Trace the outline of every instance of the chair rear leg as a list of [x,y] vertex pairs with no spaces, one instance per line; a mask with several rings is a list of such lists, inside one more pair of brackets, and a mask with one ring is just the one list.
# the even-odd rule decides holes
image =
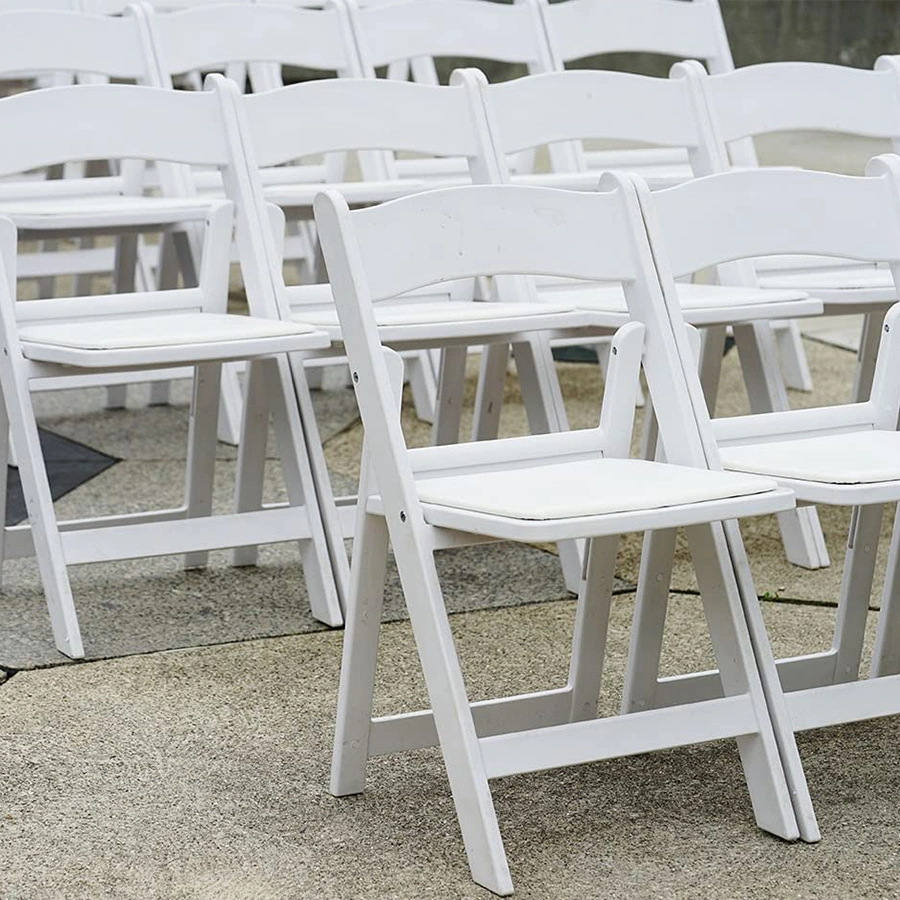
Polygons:
[[900,534],[900,505],[898,505],[895,516],[887,568],[871,668],[871,677],[900,674],[900,608],[898,608],[898,595],[900,595]]
[[618,536],[591,539],[586,546],[585,570],[577,607],[568,683],[572,691],[570,721],[590,720],[597,716],[614,580],[615,565],[619,540]]
[[778,345],[781,368],[785,382],[788,387],[807,392],[811,391],[813,387],[812,380],[805,352],[799,327],[795,320],[784,320],[773,323],[773,330]]
[[[285,356],[263,360],[269,404],[272,410],[279,453],[290,505],[305,511],[310,537],[299,542],[300,556],[308,591],[311,610],[315,619],[332,626],[343,625],[342,600],[344,596],[335,569],[332,549],[329,545],[315,484],[307,453],[308,442],[304,422],[297,404],[289,365]],[[344,572],[348,567],[342,540],[339,549],[343,557]]]
[[763,618],[759,601],[737,520],[723,522],[726,541],[738,587],[742,609],[764,695],[782,762],[784,774],[789,788],[801,840],[808,842],[820,841],[820,833],[795,739],[793,726]]
[[675,529],[646,532],[644,537],[632,628],[621,711],[626,714],[655,708],[657,685],[677,534]]
[[504,388],[509,358],[509,346],[505,344],[490,344],[483,347],[480,364],[472,433],[472,440],[491,440],[498,437],[500,417],[502,409]]
[[[733,327],[739,352],[751,409],[754,413],[784,410],[790,407],[779,367],[772,329],[766,322]],[[830,562],[815,507],[807,506],[778,514],[778,522],[787,557],[790,562],[803,567],[814,569],[828,566]]]
[[870,398],[878,352],[884,325],[885,312],[873,312],[864,315],[859,349],[857,353],[857,362],[854,372],[854,377],[851,395],[851,402],[865,402]]
[[310,477],[309,483],[304,489],[307,496],[318,503],[319,520],[324,531],[331,563],[330,567],[342,606],[349,586],[349,566],[340,517],[335,500],[313,405],[306,378],[306,369],[300,356],[290,357],[290,371],[293,381],[293,395],[295,399],[295,409],[299,410],[297,433],[305,443],[305,454],[302,458],[300,470],[304,478]]
[[[188,518],[211,516],[213,495],[217,442],[216,438],[221,370],[221,363],[206,363],[195,367],[192,402],[190,416],[185,502]],[[185,568],[201,568],[207,566],[209,555],[208,551],[196,551],[185,554]]]
[[[532,336],[529,340],[515,344],[513,348],[522,394],[531,432],[535,434],[568,431],[569,426],[566,412],[549,343],[545,338]],[[577,594],[580,589],[583,555],[583,541],[565,541],[557,545],[563,573],[568,590]]]
[[729,548],[721,524],[692,526],[686,530],[710,634],[718,664],[725,696],[748,695],[755,714],[758,732],[737,739],[738,745],[757,822],[760,827],[787,840],[799,838],[799,830],[777,740],[770,716],[744,614]]
[[350,587],[347,605],[330,787],[331,793],[338,797],[364,791],[373,702],[374,686],[388,549],[388,530],[384,517],[364,514],[356,518],[360,525],[351,564]]
[[4,473],[0,480],[0,509],[3,513],[4,518],[0,530],[0,586],[2,586],[2,581],[5,556],[6,521],[7,501],[7,479],[5,474],[10,464],[10,446],[9,421],[2,395],[0,390],[0,473]]
[[867,617],[872,591],[877,552],[883,517],[883,505],[871,505],[853,509],[846,554],[834,639],[835,659],[834,684],[858,680]]

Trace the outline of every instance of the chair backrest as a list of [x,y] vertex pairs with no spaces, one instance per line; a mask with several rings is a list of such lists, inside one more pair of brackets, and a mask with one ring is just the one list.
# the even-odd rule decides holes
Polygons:
[[358,76],[360,72],[346,12],[340,5],[329,5],[327,9],[313,10],[274,4],[231,3],[197,6],[182,11],[150,15],[152,39],[162,77],[170,82],[172,76],[198,70],[222,69],[233,63],[248,63],[255,90],[266,90],[282,86],[281,66],[291,66],[337,73],[342,76]]
[[[667,79],[601,70],[581,70],[528,76],[504,83],[486,84],[482,78],[477,87],[485,108],[485,116],[500,163],[509,155],[544,145],[593,139],[637,142],[687,150],[694,169],[701,174],[709,171],[713,163],[705,158],[713,142],[704,106],[682,79]],[[458,78],[470,77],[467,70],[458,74]],[[586,168],[579,159],[579,168]]]
[[574,0],[555,3],[538,0],[555,66],[560,67],[587,57],[619,52],[652,53],[684,59],[695,59],[703,61],[711,73],[731,71],[734,66],[718,0]]
[[[226,170],[230,163],[226,126],[221,106],[212,94],[163,90],[151,87],[127,85],[76,85],[28,92],[0,99],[0,132],[16,135],[16,140],[0,144],[0,177],[63,163],[101,159],[155,161],[192,165],[212,165]],[[158,292],[159,302],[166,307],[186,305],[196,309],[212,293],[221,298],[227,296],[228,257],[231,240],[231,204],[220,200],[217,213],[211,214],[205,233],[205,251],[215,241],[215,258],[225,264],[215,269],[211,256],[204,251],[199,288]],[[46,314],[53,304],[68,303],[70,309],[79,309],[86,298],[73,298],[65,301],[49,300],[26,304],[29,316]],[[103,315],[115,301],[104,298],[87,298],[98,301],[92,314]]]
[[[468,158],[473,179],[482,182],[497,182],[500,176],[493,164],[493,152],[482,120],[477,115],[480,103],[465,85],[439,86],[371,79],[332,79],[306,82],[259,94],[241,94],[233,83],[219,76],[210,76],[209,83],[235,122],[231,146],[232,160],[247,167],[245,179],[226,181],[227,194],[236,202],[238,213],[238,243],[242,240],[241,223],[245,216],[256,215],[260,221],[266,218],[264,184],[266,170],[312,155],[357,151],[405,151],[443,157]],[[287,315],[279,249],[268,242],[260,249],[241,248],[245,279],[274,277],[273,300],[282,316]],[[265,258],[269,273],[252,271]],[[389,169],[383,170],[383,178],[396,177]],[[267,289],[260,283],[259,294]]]
[[[682,319],[673,279],[715,265],[721,270],[755,258],[807,255],[890,264],[895,285],[900,285],[900,157],[889,155],[872,159],[866,177],[790,169],[732,170],[652,193],[644,186],[637,190],[671,321]],[[872,389],[872,404],[881,409],[880,416],[894,430],[900,408],[900,387],[895,374],[882,365]],[[858,417],[867,415],[863,404],[852,404]]]
[[[537,0],[554,69],[562,70],[585,58],[621,52],[658,54],[675,58],[700,60],[713,73],[729,72],[735,68],[718,0],[628,0],[566,0],[556,3]],[[623,155],[619,152],[598,151],[587,155],[591,167],[596,169],[677,164],[682,157],[679,153],[636,150]],[[756,160],[752,143],[745,141],[731,148],[736,161],[743,165],[754,165]]]
[[892,139],[895,149],[900,149],[900,57],[880,57],[872,71],[841,66],[806,62],[769,63],[745,67],[724,74],[708,75],[696,63],[675,64],[672,75],[689,80],[707,105],[717,139],[721,144],[774,132],[792,130],[816,130]]
[[[334,293],[375,474],[387,513],[415,526],[421,519],[413,483],[414,464],[406,450],[372,309],[377,300],[448,279],[518,274],[586,279],[622,283],[628,304],[649,331],[658,327],[654,320],[664,308],[633,186],[628,176],[610,175],[602,192],[576,192],[512,185],[458,187],[425,192],[368,209],[350,212],[342,196],[333,191],[320,194],[316,201],[316,221]],[[663,364],[653,366],[652,397],[668,406],[660,425],[666,432],[671,461],[704,466],[703,446],[698,434],[685,428],[694,418],[685,412],[692,402],[687,379],[697,382],[693,393],[703,401],[696,372],[662,374]]]
[[351,0],[348,5],[364,76],[375,77],[376,68],[416,57],[468,57],[498,62],[523,64],[533,73],[551,70],[551,62],[539,13],[534,0],[511,4],[487,3],[482,0],[398,0],[390,3],[361,6]]
[[34,9],[0,12],[0,77],[7,78],[21,73],[60,72],[74,74],[87,73],[111,78],[131,80],[146,84],[151,82],[151,69],[138,18],[132,15],[113,17],[75,11]]

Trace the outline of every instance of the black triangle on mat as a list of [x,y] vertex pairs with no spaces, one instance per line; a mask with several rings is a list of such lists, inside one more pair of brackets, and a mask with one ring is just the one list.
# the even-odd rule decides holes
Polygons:
[[[39,435],[53,499],[58,499],[107,469],[121,460],[77,442],[39,428]],[[5,524],[12,525],[21,522],[27,515],[22,488],[17,468],[10,466],[7,470],[7,498]]]

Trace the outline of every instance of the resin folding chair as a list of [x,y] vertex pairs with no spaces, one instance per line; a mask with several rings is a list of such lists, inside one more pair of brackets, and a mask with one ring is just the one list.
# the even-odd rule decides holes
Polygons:
[[[475,69],[455,72],[455,79],[466,82],[472,92],[480,96],[498,168],[505,169],[505,160],[520,152],[555,143],[598,139],[647,144],[687,151],[691,171],[699,175],[717,169],[716,147],[705,111],[683,79],[666,79],[607,71],[579,71],[542,74],[490,86]],[[740,270],[719,273],[720,284],[678,284],[686,320],[712,334],[702,376],[707,400],[714,406],[726,327],[732,326],[741,352],[748,392],[756,412],[789,408],[770,337],[758,327],[778,318],[821,314],[821,303],[794,289],[760,289],[752,272]],[[536,295],[551,302],[568,302],[596,317],[594,325],[617,327],[629,315],[619,287],[564,283],[556,279],[543,279]],[[829,563],[815,508],[784,512],[779,519],[789,560],[813,568]],[[505,348],[494,346],[483,355],[475,437],[496,437],[507,360]],[[599,176],[582,165],[575,171],[519,176],[518,180],[581,188],[595,186]],[[655,437],[650,437],[650,450],[655,449]]]
[[[511,894],[512,884],[488,784],[490,778],[736,736],[758,825],[784,838],[797,839],[798,831],[772,724],[767,709],[720,520],[788,508],[792,496],[769,480],[739,480],[707,467],[703,436],[695,419],[706,414],[696,372],[681,372],[673,341],[687,342],[687,331],[658,314],[663,305],[634,190],[627,176],[609,176],[604,193],[580,193],[525,186],[478,186],[441,189],[353,213],[335,191],[316,200],[316,214],[365,429],[366,473],[361,492],[338,708],[331,790],[339,796],[363,791],[367,757],[435,745],[441,747],[474,880],[496,893]],[[396,358],[384,355],[373,307],[379,300],[446,279],[511,273],[547,274],[621,283],[635,320],[617,334],[598,428],[582,431],[408,450],[399,425]],[[555,540],[582,537],[590,543],[578,602],[569,679],[563,688],[469,703],[434,562],[437,549],[498,540]],[[618,534],[682,525],[686,527],[703,593],[709,631],[728,684],[726,696],[699,706],[596,719]],[[374,679],[388,543],[397,561],[432,710],[371,719]],[[656,400],[669,463],[627,459],[641,353],[651,392]]]
[[[155,64],[147,43],[139,8],[124,17],[109,17],[78,12],[32,10],[0,13],[0,75],[13,76],[25,73],[48,73],[81,83],[104,82],[112,78],[144,84],[156,84]],[[53,245],[54,209],[59,211],[65,237],[79,236],[76,212],[82,208],[88,218],[98,203],[102,208],[124,195],[141,195],[144,185],[144,166],[133,161],[105,163],[111,172],[104,176],[84,178],[84,164],[66,160],[61,179],[44,179],[20,172],[8,173],[0,185],[0,212],[24,226],[22,215],[34,211],[27,221],[31,238],[46,248]],[[19,278],[38,278],[43,284],[41,296],[53,295],[56,276],[66,273],[77,274],[76,292],[91,294],[91,274],[112,273],[115,291],[129,292],[136,284],[147,290],[156,282],[145,247],[138,244],[136,234],[116,235],[116,247],[95,246],[92,235],[81,234],[77,250],[42,250],[20,254],[18,269]],[[141,373],[124,371],[110,374],[106,404],[112,408],[125,406],[127,384],[149,376],[157,379],[151,383],[151,403],[166,403],[169,378],[183,376],[186,372]],[[223,397],[222,437],[235,444],[240,423],[240,396],[228,391]],[[164,165],[159,169],[164,193],[177,196],[183,192],[175,167]],[[167,279],[173,283],[178,277],[178,268],[173,268]],[[182,267],[193,263],[181,254]],[[74,378],[68,383],[75,389],[80,383]]]
[[[619,0],[568,0],[558,3],[538,1],[555,70],[578,68],[580,61],[611,53],[645,53],[702,61],[709,72],[715,74],[732,71],[734,64],[718,0],[640,0],[624,3]],[[691,168],[681,151],[675,148],[605,149],[585,150],[577,147],[571,153],[584,160],[590,168],[598,170],[623,168],[638,171],[651,182],[675,183],[691,175]],[[779,343],[781,368],[788,386],[804,390],[811,390],[811,379],[798,327],[790,321],[774,322],[775,335]],[[733,163],[755,167],[756,157],[752,141],[742,140],[730,146]]]
[[[181,11],[158,14],[148,11],[149,41],[155,55],[158,86],[172,89],[174,80],[192,72],[220,70],[242,87],[246,82],[255,93],[283,86],[284,66],[343,77],[361,74],[346,12],[340,4],[329,3],[327,9],[311,10],[282,5],[245,3],[195,4]],[[291,233],[286,236],[285,259],[297,264],[303,279],[316,280],[316,241],[310,219],[291,224]],[[266,178],[289,182],[341,181],[345,158],[333,156],[325,160],[284,167],[266,173]],[[189,173],[192,188],[205,194],[223,194],[219,171],[206,169]],[[417,385],[416,397],[424,405],[420,413],[429,420],[433,415],[433,392],[428,392],[431,380],[424,386]],[[237,376],[233,367],[226,368],[224,378],[232,383],[231,392],[236,392]]]
[[[808,62],[760,64],[709,77],[698,64],[677,64],[672,76],[687,78],[708,108],[715,137],[721,149],[734,142],[780,131],[818,131],[890,139],[895,151],[900,150],[900,57],[880,57],[872,71]],[[859,364],[853,390],[853,399],[866,400],[871,386],[884,312],[898,297],[888,269],[833,260],[825,261],[808,256],[756,261],[762,284],[811,290],[824,302],[826,314],[865,313]]]
[[[900,567],[898,563],[899,528],[894,528],[870,680],[857,681],[884,505],[900,502],[900,435],[897,431],[900,391],[898,382],[900,306],[894,305],[886,316],[870,400],[845,405],[714,420],[713,424],[724,467],[737,471],[762,473],[795,492],[799,502],[854,507],[833,643],[829,650],[777,661],[780,683],[773,682],[770,702],[785,706],[795,731],[900,713]],[[641,197],[656,262],[675,276],[727,260],[800,253],[888,264],[895,279],[900,277],[900,157],[883,155],[870,162],[868,178],[803,171],[751,171],[728,173]],[[644,550],[624,708],[639,711],[713,697],[721,692],[718,672],[658,679],[659,659],[674,545],[671,529],[648,534]],[[746,608],[760,652],[770,654],[757,601]],[[813,823],[811,808],[798,808],[798,817]],[[667,293],[671,315],[674,294]]]
[[[235,85],[216,75],[209,82],[233,115],[232,170],[245,160],[246,177],[227,186],[237,208],[237,239],[240,248],[243,233],[258,233],[243,225],[245,216],[255,215],[263,225],[272,220],[279,240],[284,232],[284,218],[277,210],[309,210],[321,186],[306,184],[265,185],[262,171],[312,154],[383,149],[470,159],[474,181],[489,182],[498,180],[487,135],[464,86],[430,86],[390,80],[346,79],[308,82],[260,94],[240,94]],[[441,443],[457,439],[467,347],[496,342],[513,347],[531,429],[536,432],[566,430],[565,411],[548,343],[549,336],[567,336],[581,332],[588,317],[568,304],[537,304],[525,280],[508,280],[499,285],[496,300],[476,300],[471,280],[378,306],[382,339],[399,351],[443,350],[435,439]],[[270,239],[264,251],[241,249],[242,272],[251,297],[271,296],[270,306],[285,322],[295,318],[321,326],[333,338],[332,356],[342,356],[342,332],[328,285],[285,286],[279,244]],[[343,538],[352,536],[354,498],[336,506],[321,444],[313,430],[315,417],[309,397],[303,366],[294,366],[296,388],[310,438],[309,450],[338,579],[348,570]],[[384,182],[350,182],[338,186],[350,202],[369,204],[424,188],[428,183],[395,179]],[[259,504],[261,447],[242,447],[241,483],[247,488],[243,497],[248,509]],[[581,562],[573,545],[560,548],[568,582],[576,587]]]
[[[2,246],[5,278],[0,279],[0,326],[5,350],[0,363],[5,415],[0,434],[5,437],[7,416],[27,504],[29,524],[4,528],[5,556],[37,555],[57,647],[72,658],[84,655],[66,567],[79,563],[184,553],[187,567],[204,566],[210,549],[298,540],[314,616],[330,624],[340,624],[341,614],[305,451],[303,430],[284,353],[327,347],[328,336],[308,325],[226,314],[233,215],[230,201],[176,204],[167,199],[116,197],[86,213],[77,205],[71,217],[73,226],[98,233],[178,229],[200,223],[206,230],[197,284],[169,290],[15,302],[16,226],[2,218]],[[178,508],[62,523],[56,519],[44,467],[30,395],[37,388],[108,379],[111,373],[177,368],[192,366],[194,382],[184,503]],[[229,167],[223,117],[215,96],[122,85],[64,87],[32,92],[0,100],[0,130],[18,137],[0,148],[0,173],[22,171],[67,160],[132,159]],[[265,409],[273,409],[289,501],[285,508],[211,517],[221,365],[231,360],[249,360],[253,391],[244,422],[244,431],[267,430],[251,400],[262,393]],[[41,218],[40,210],[19,217],[20,229]],[[66,226],[55,203],[52,214],[59,234]]]

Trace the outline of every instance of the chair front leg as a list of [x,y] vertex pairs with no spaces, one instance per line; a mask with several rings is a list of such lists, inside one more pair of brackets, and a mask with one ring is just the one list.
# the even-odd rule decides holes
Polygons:
[[[247,363],[245,400],[238,455],[235,486],[235,512],[240,513],[262,509],[264,479],[269,421],[269,409],[264,368],[261,360],[252,360]],[[232,565],[237,566],[255,566],[258,559],[258,546],[235,547],[232,554]]]
[[631,713],[655,708],[662,646],[676,543],[676,529],[647,532],[644,537],[639,575],[621,711]]
[[[217,443],[216,434],[218,416],[221,369],[221,363],[206,363],[195,367],[188,442],[187,475],[185,493],[186,514],[188,518],[211,516],[213,495]],[[208,564],[209,551],[195,551],[185,554],[185,568],[202,568]]]
[[364,791],[373,703],[374,686],[389,540],[386,522],[382,516],[363,514],[356,519],[361,525],[355,544],[351,565],[350,586],[347,605],[330,787],[331,793],[338,797]]
[[895,516],[887,568],[871,668],[871,677],[900,674],[900,603],[897,598],[900,593],[900,528],[900,505],[898,505]]
[[41,448],[36,421],[25,376],[13,370],[22,357],[13,360],[5,351],[0,357],[0,381],[3,385],[13,448],[17,459],[33,542],[50,617],[55,644],[59,651],[70,658],[84,658],[84,650],[65,560],[64,552]]
[[872,591],[877,552],[883,517],[883,505],[871,505],[853,509],[848,541],[833,645],[835,653],[834,683],[843,683],[858,680],[867,617]]
[[445,347],[441,355],[440,373],[433,428],[433,445],[457,444],[459,440],[468,346],[457,346]]
[[615,565],[619,540],[618,536],[591,539],[587,542],[585,572],[577,606],[568,684],[572,692],[570,721],[591,720],[597,716],[613,589],[615,580]]

